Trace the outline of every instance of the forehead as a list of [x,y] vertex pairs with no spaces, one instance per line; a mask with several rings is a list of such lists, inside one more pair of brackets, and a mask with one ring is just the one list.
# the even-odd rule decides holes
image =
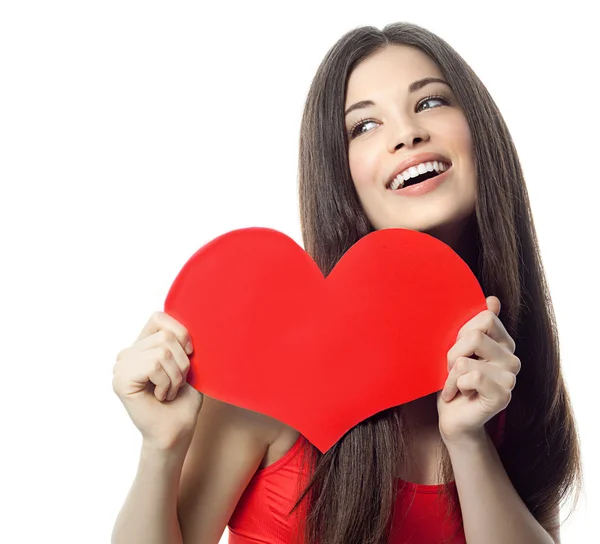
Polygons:
[[372,99],[377,101],[376,95],[387,89],[396,92],[407,93],[409,84],[418,79],[428,76],[443,77],[441,71],[433,60],[421,50],[413,46],[399,45],[389,45],[371,57],[364,60],[355,67],[350,76],[347,89],[346,106],[363,99]]

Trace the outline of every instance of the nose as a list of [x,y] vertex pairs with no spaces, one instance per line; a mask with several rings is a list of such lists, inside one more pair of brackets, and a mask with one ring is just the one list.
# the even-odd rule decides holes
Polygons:
[[392,152],[403,147],[412,148],[418,143],[430,140],[429,135],[426,130],[418,126],[412,124],[404,127],[401,131],[400,135],[393,138],[392,140],[392,147],[388,150]]

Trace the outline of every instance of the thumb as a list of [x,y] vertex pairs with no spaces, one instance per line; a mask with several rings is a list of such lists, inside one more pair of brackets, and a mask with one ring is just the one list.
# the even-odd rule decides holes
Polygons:
[[486,298],[486,301],[488,309],[498,316],[500,312],[501,306],[500,300],[495,296],[490,296]]

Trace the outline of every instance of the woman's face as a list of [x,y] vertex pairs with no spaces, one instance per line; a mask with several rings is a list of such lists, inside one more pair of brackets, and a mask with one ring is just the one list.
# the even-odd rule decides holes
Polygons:
[[[464,113],[448,85],[438,82],[430,83],[411,93],[408,86],[422,78],[433,77],[444,79],[438,67],[427,55],[417,48],[403,45],[391,45],[361,63],[353,70],[348,83],[345,110],[360,101],[370,100],[376,104],[351,111],[346,116],[345,121],[349,144],[349,165],[353,181],[363,208],[375,229],[404,228],[426,232],[455,248],[467,220],[474,211],[477,186],[471,135]],[[429,192],[412,197],[386,188],[391,175],[395,173],[401,161],[419,154],[429,152],[439,154],[452,164],[441,185]],[[426,99],[427,95],[440,95],[444,98]],[[350,128],[362,119],[368,119],[354,129]]]

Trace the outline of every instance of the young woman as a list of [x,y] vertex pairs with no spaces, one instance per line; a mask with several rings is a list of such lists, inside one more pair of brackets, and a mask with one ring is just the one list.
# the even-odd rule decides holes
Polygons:
[[[114,369],[114,388],[144,437],[138,474],[113,530],[113,542],[215,544],[229,525],[231,542],[355,544],[466,542],[475,544],[559,542],[559,505],[571,494],[579,495],[582,474],[575,420],[561,372],[556,324],[540,256],[524,178],[510,134],[491,96],[464,60],[442,39],[415,24],[399,23],[380,29],[362,27],[345,34],[326,55],[310,87],[301,127],[299,177],[301,224],[305,248],[326,277],[350,246],[373,230],[398,227],[426,232],[451,246],[469,265],[488,297],[488,308],[463,326],[448,356],[449,376],[443,391],[380,413],[355,427],[324,455],[291,428],[275,420],[201,395],[184,381],[190,364],[184,349],[190,337],[183,326],[162,312],[154,314],[136,342],[120,353]],[[401,269],[389,282],[403,281]]]

